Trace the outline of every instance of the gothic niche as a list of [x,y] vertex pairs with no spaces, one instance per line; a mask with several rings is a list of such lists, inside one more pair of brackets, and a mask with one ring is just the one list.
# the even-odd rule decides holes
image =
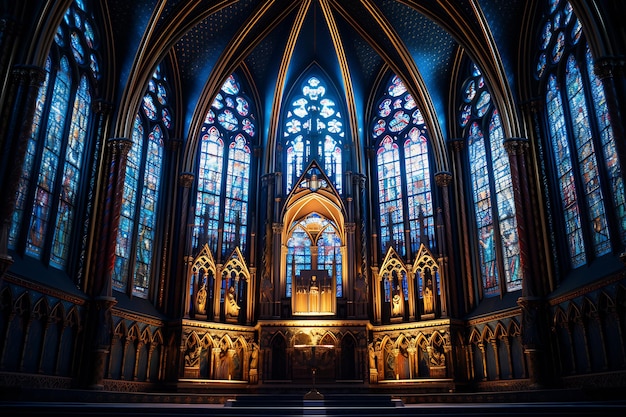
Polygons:
[[198,335],[197,331],[192,331],[188,335],[183,348],[184,378],[203,379],[227,381],[232,380],[236,381],[249,380],[254,383],[258,381],[257,369],[258,363],[258,346],[245,340],[242,335],[233,340],[227,334],[218,339],[219,335],[211,334]]
[[343,297],[343,286],[347,278],[345,266],[350,262],[346,257],[344,212],[341,200],[336,191],[317,164],[313,162],[301,177],[288,198],[283,217],[284,227],[282,238],[283,246],[282,267],[286,298],[291,300],[291,311],[294,316],[313,315],[335,315],[337,311],[337,298]]
[[244,323],[248,320],[248,316],[251,294],[248,287],[250,280],[250,273],[240,251],[237,247],[223,265],[216,265],[213,256],[206,243],[199,253],[189,265],[188,279],[191,297],[186,306],[187,310],[186,315],[197,319],[204,319],[215,322]]
[[374,286],[374,305],[375,319],[384,323],[406,322],[428,320],[441,317],[446,306],[442,304],[442,298],[440,283],[442,278],[439,266],[426,246],[422,244],[419,249],[413,265],[406,265],[395,250],[391,246],[388,250],[387,254],[379,270],[374,270],[375,280],[378,284]]

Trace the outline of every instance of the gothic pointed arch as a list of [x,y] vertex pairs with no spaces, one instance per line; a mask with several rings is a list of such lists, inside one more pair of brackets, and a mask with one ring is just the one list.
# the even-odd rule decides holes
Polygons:
[[441,312],[442,308],[441,303],[441,270],[438,263],[429,249],[423,244],[421,244],[415,258],[412,268],[413,273],[415,276],[415,284],[417,288],[417,296],[419,313],[422,318],[433,317]]
[[431,148],[429,128],[415,100],[400,77],[391,73],[380,88],[381,92],[372,111],[373,117],[370,123],[370,144],[376,154],[372,171],[375,175],[377,193],[373,191],[373,196],[377,201],[374,211],[379,219],[373,226],[378,230],[381,253],[385,253],[388,247],[392,247],[404,257],[410,257],[423,243],[432,248],[436,247],[435,237],[433,197],[431,189],[433,183]]
[[409,278],[409,274],[407,268],[402,259],[393,247],[389,247],[379,270],[378,281],[375,290],[379,291],[378,297],[374,297],[382,304],[383,316],[383,321],[403,321],[408,315],[410,303]]
[[343,296],[343,283],[347,279],[346,272],[342,266],[347,262],[345,226],[346,222],[346,214],[344,205],[338,191],[316,160],[310,162],[294,185],[285,202],[282,215],[283,229],[281,239],[286,245],[287,251],[281,257],[282,270],[284,271],[286,296],[292,298],[292,309],[295,314],[306,314],[315,313],[334,314],[336,310],[336,298]]
[[245,80],[239,73],[232,73],[222,85],[205,116],[199,135],[196,167],[197,171],[194,222],[192,237],[193,252],[207,244],[218,260],[229,255],[235,247],[239,247],[242,253],[247,254],[249,237],[250,212],[248,195],[253,191],[252,171],[253,167],[252,148],[257,145],[258,137],[257,105],[249,96]]
[[283,172],[285,194],[290,192],[308,165],[315,160],[324,169],[331,183],[339,193],[343,194],[344,161],[348,155],[343,154],[344,143],[350,143],[346,136],[344,114],[344,104],[339,100],[342,96],[319,66],[313,64],[296,81],[287,96],[285,109],[281,119],[281,139],[278,143],[276,155],[278,168]]

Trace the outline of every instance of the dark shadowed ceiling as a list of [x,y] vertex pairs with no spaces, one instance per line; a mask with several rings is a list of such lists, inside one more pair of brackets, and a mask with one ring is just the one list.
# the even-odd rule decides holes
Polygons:
[[319,65],[341,91],[349,91],[345,98],[351,101],[360,132],[366,123],[368,102],[383,70],[390,69],[401,77],[425,113],[435,132],[446,137],[447,111],[454,66],[463,50],[488,73],[500,72],[510,85],[506,86],[514,94],[516,88],[513,76],[517,71],[521,24],[526,11],[526,1],[518,0],[223,0],[190,1],[186,0],[109,0],[105,3],[112,22],[115,58],[122,80],[116,88],[118,98],[124,94],[136,72],[149,74],[155,65],[169,53],[173,59],[180,84],[180,108],[186,121],[181,134],[185,137],[193,134],[195,114],[202,113],[226,77],[236,69],[248,74],[251,92],[260,100],[262,128],[270,135],[271,116],[280,106],[276,98],[286,91],[301,72],[313,64]]

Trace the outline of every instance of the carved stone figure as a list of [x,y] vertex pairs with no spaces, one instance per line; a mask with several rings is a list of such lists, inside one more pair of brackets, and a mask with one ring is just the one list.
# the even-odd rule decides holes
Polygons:
[[235,289],[231,286],[229,289],[226,302],[226,316],[232,318],[238,317],[240,307],[237,302],[235,295]]

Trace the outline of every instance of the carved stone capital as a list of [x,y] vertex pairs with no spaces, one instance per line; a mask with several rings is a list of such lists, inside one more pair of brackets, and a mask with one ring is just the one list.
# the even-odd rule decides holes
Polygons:
[[452,181],[453,177],[451,172],[446,171],[442,171],[435,174],[435,181],[437,186],[442,187],[446,187],[450,185]]
[[186,188],[190,188],[193,183],[195,176],[193,173],[189,172],[184,172],[180,174],[179,179],[179,183],[181,187]]
[[529,145],[529,140],[525,138],[511,138],[503,140],[503,145],[505,149],[509,155],[524,155]]
[[128,152],[133,144],[132,140],[127,138],[110,138],[107,142],[107,147],[109,151],[114,155],[127,155]]

